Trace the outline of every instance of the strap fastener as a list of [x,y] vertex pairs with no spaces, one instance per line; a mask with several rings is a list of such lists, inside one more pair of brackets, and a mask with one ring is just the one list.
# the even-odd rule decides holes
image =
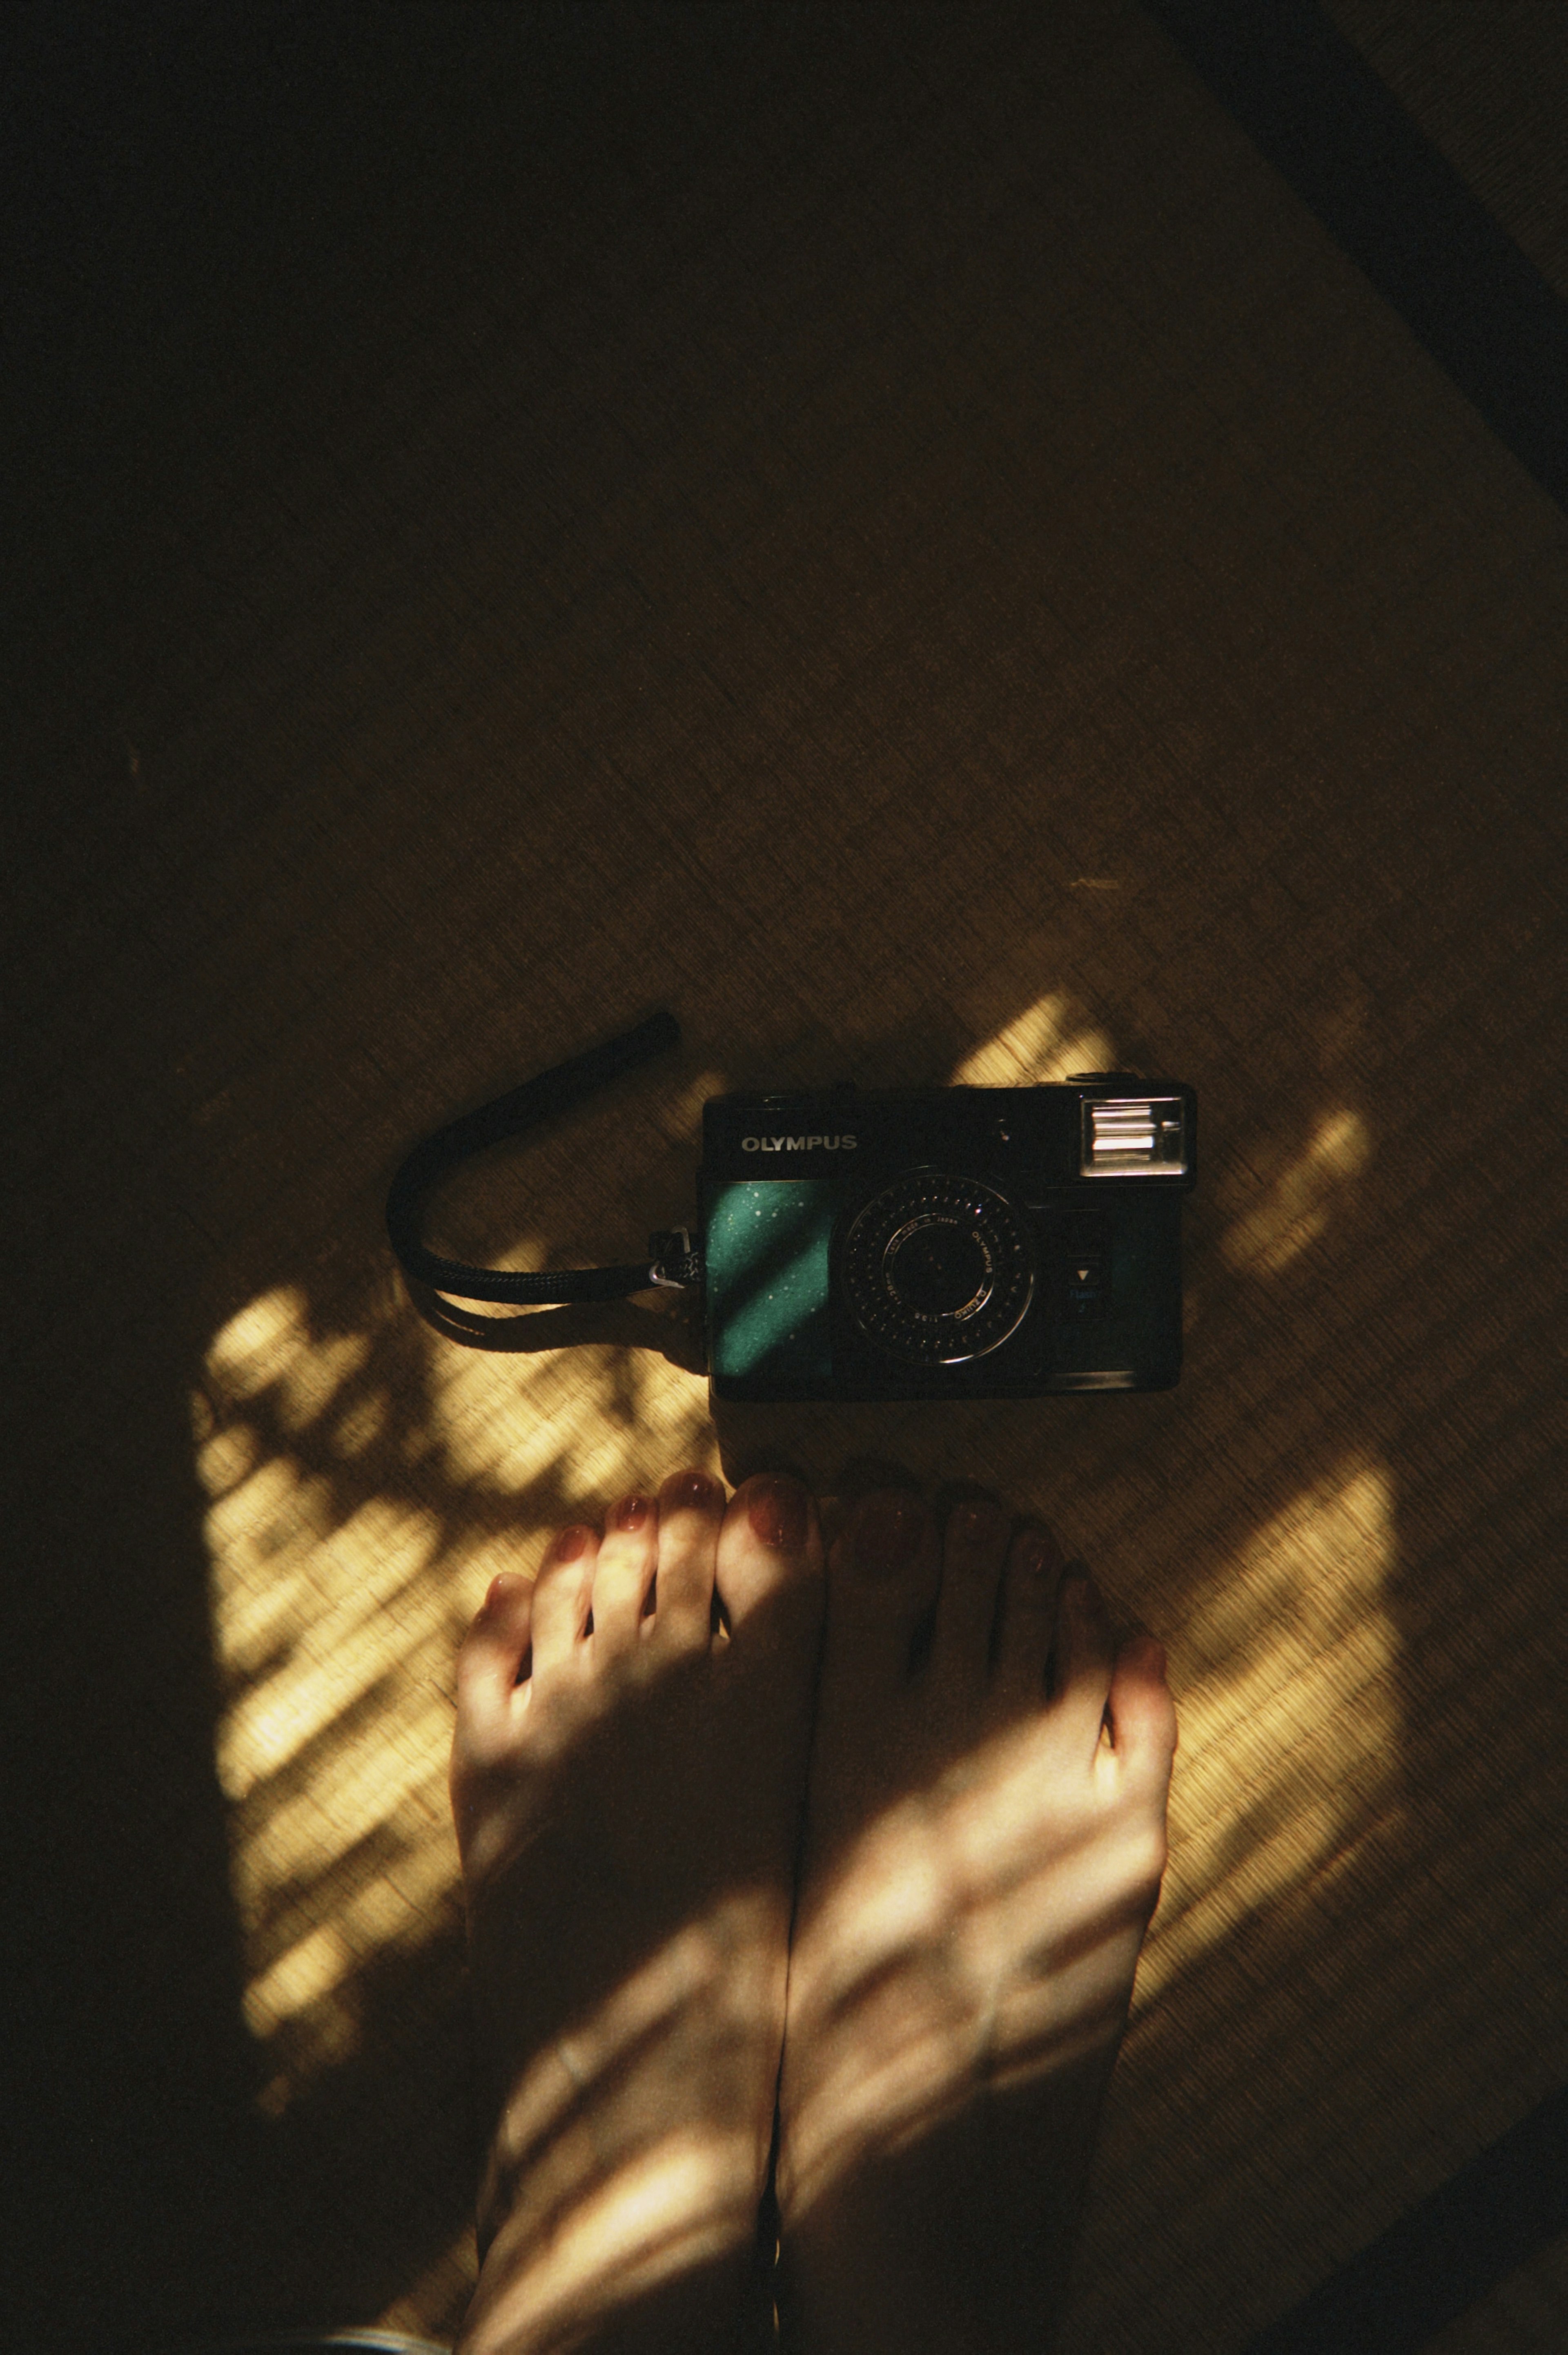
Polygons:
[[688,1228],[668,1231],[657,1231],[648,1238],[652,1263],[649,1270],[650,1284],[658,1289],[699,1290],[704,1281],[704,1258]]

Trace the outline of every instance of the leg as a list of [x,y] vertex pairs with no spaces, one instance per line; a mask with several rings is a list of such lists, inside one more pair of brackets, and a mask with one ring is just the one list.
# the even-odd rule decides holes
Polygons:
[[562,1532],[536,1582],[498,1578],[462,1647],[451,1785],[468,1905],[475,2023],[493,2134],[481,2201],[482,2272],[461,2343],[465,2355],[530,2355],[554,2348],[731,2350],[742,2343],[770,2145],[784,2016],[787,1946],[821,1615],[821,1541],[810,1499],[793,1482],[757,1479],[730,1501],[705,1474],[683,1474],[651,1499],[624,1499],[604,1529]]
[[942,1541],[920,1500],[889,1492],[865,1499],[833,1550],[780,2098],[781,2314],[789,2348],[820,2355],[1038,2355],[1059,2313],[1100,2105],[1125,2021],[1138,1953],[1164,1870],[1166,1797],[1177,1728],[1159,1645],[1143,1636],[1115,1650],[1103,1605],[1087,1576],[1065,1576],[1054,1541],[983,1502],[957,1508]]

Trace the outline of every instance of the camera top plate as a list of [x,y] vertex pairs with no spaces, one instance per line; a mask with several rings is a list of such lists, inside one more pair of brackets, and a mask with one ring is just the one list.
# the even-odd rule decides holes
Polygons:
[[887,1167],[961,1167],[980,1178],[996,1167],[1037,1195],[1082,1183],[1191,1188],[1195,1180],[1196,1096],[1186,1084],[1109,1072],[1027,1088],[861,1091],[847,1082],[821,1092],[787,1093],[738,1092],[708,1100],[704,1114],[704,1174],[713,1178],[872,1178]]

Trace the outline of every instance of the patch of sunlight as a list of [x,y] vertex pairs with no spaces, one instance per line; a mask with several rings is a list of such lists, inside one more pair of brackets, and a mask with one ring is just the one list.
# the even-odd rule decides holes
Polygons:
[[[215,1337],[192,1407],[196,1462],[204,1490],[214,1643],[223,1693],[215,1762],[228,1808],[232,1887],[246,1962],[245,2019],[265,2058],[264,2113],[281,2115],[317,2077],[356,2051],[366,1977],[379,1957],[458,1934],[458,1875],[446,1789],[456,1646],[496,1570],[535,1568],[550,1529],[686,1461],[718,1467],[704,1385],[652,1353],[587,1347],[514,1356],[470,1351],[429,1329],[400,1297],[369,1310],[359,1331],[322,1333],[306,1287],[285,1284],[253,1300]],[[703,1097],[724,1084],[710,1073],[699,1084]]]
[[[439,1541],[433,1516],[399,1510],[386,1500],[372,1499],[337,1530],[307,1542],[308,1558],[302,1564],[310,1621],[298,1630],[286,1664],[238,1696],[224,1720],[218,1748],[219,1780],[228,1797],[238,1801],[340,1720],[366,1689],[384,1675],[388,1637],[399,1653],[446,1614],[438,1591],[419,1582]],[[277,1582],[244,1598],[219,1635],[219,1659],[226,1668],[249,1674],[263,1667],[284,1625],[284,1586]]]
[[336,1921],[323,1924],[292,1945],[271,1968],[249,1983],[245,1995],[245,2016],[254,2033],[264,2034],[282,2017],[303,2010],[335,1987],[352,1964],[352,1951],[344,1927]]
[[1265,1527],[1192,1603],[1182,1633],[1171,1646],[1181,1717],[1181,1744],[1171,1797],[1171,1866],[1140,1969],[1137,2002],[1140,2010],[1244,1919],[1338,1864],[1371,1831],[1386,1834],[1402,1820],[1401,1713],[1394,1672],[1401,1646],[1384,1591],[1395,1558],[1392,1479],[1381,1466],[1346,1461]]
[[[482,2336],[565,2347],[599,2340],[608,2322],[650,2296],[661,2284],[702,2264],[715,2264],[748,2244],[756,2231],[756,2119],[747,2105],[705,2091],[701,2103],[691,2102],[691,2013],[700,2006],[714,2051],[744,2051],[774,2003],[766,1928],[775,1916],[767,1892],[742,1889],[722,1894],[641,1961],[590,2011],[562,2021],[569,2032],[545,2040],[509,2091],[496,2146],[509,2153],[552,2150],[553,2222],[493,2293]],[[664,2089],[655,2132],[637,2131],[624,2148],[569,2131],[599,2087],[621,2084],[633,2062],[646,2083]]]
[[[758,1918],[771,1919],[770,1901],[744,1891],[726,1896],[642,1961],[566,2040],[550,2036],[511,2094],[502,2135],[514,2151],[535,2147],[580,2105],[586,2085],[620,2079],[632,2055],[652,2081],[662,2076],[673,2097],[658,2139],[639,2138],[617,2168],[599,2147],[555,2138],[563,2164],[556,2181],[558,2228],[528,2261],[524,2282],[510,2279],[501,2294],[526,2312],[531,2331],[549,2317],[551,2343],[577,2344],[667,2278],[747,2244],[755,2230],[755,2120],[747,2115],[681,2122],[682,2090],[692,2067],[687,2010],[696,1996],[720,2045],[744,2042],[775,1999],[767,1961],[747,1968],[743,1957],[768,1954]],[[465,2227],[377,2316],[380,2328],[446,2335],[470,2303],[476,2268],[473,2230]]]
[[299,1430],[313,1420],[320,1408],[369,1357],[371,1343],[366,1335],[342,1335],[307,1348],[301,1346],[305,1337],[306,1302],[298,1286],[284,1286],[260,1297],[222,1328],[212,1347],[209,1369],[228,1397],[241,1398],[265,1386],[275,1390],[278,1417],[290,1431]]
[[984,1088],[1035,1085],[1066,1079],[1074,1071],[1115,1069],[1115,1052],[1105,1033],[1077,1009],[1065,992],[1049,993],[969,1055],[953,1070],[951,1084]]
[[1327,1227],[1336,1190],[1361,1172],[1371,1156],[1371,1140],[1365,1123],[1353,1112],[1342,1108],[1322,1119],[1304,1150],[1273,1179],[1260,1202],[1233,1222],[1223,1238],[1222,1248],[1230,1265],[1242,1272],[1269,1275],[1278,1273],[1315,1241]]
[[717,1463],[705,1384],[649,1351],[625,1352],[587,1347],[519,1358],[463,1349],[433,1337],[431,1376],[437,1404],[436,1424],[446,1461],[460,1480],[499,1483],[513,1493],[566,1466],[573,1497],[608,1502],[618,1488],[686,1461]]
[[306,1299],[298,1286],[281,1286],[257,1297],[223,1327],[209,1347],[207,1371],[227,1397],[236,1400],[254,1395],[272,1380],[281,1353],[296,1351],[305,1336]]
[[670,2127],[626,2158],[576,2200],[528,2261],[505,2275],[484,2315],[496,2343],[580,2346],[599,2337],[627,2312],[653,2298],[662,2286],[733,2259],[755,2232],[755,2197],[747,2197],[756,2161],[754,2136],[748,2126],[737,2128],[721,2124]]

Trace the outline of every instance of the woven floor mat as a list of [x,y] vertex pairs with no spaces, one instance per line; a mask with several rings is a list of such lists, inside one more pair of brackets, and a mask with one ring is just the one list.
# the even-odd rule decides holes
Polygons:
[[[866,1452],[1043,1512],[1168,1646],[1181,1721],[1170,1866],[1110,2102],[1064,2349],[1071,2355],[1229,2355],[1568,2078],[1561,1426],[1563,629],[1568,526],[1137,7],[257,8],[244,22],[154,11],[84,59],[32,19],[38,261],[19,296],[16,789],[5,810],[14,1212],[29,1273],[10,1325],[21,1942],[26,2343],[86,2349],[146,2333],[339,2319],[450,2337],[473,2274],[461,1913],[444,1788],[455,1641],[497,1566],[535,1564],[549,1529],[687,1460],[726,1471],[782,1449],[825,1489]],[[380,1219],[390,1172],[428,1128],[665,1005],[683,1049],[450,1194],[445,1242],[523,1265],[592,1266],[691,1215],[703,1099],[751,1081],[1013,1084],[1126,1062],[1195,1084],[1204,1160],[1189,1216],[1187,1369],[1173,1393],[985,1404],[729,1410],[718,1422],[654,1305],[561,1313],[515,1354],[468,1351],[430,1330],[394,1281]]]

